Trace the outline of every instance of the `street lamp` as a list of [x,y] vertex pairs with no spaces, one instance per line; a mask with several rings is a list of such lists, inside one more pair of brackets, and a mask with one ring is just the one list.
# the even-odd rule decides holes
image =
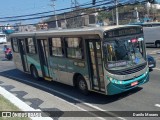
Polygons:
[[51,0],[53,4],[50,6],[53,6],[54,14],[55,21],[56,25],[56,28],[58,28],[58,24],[57,17],[55,11],[55,1],[57,0]]

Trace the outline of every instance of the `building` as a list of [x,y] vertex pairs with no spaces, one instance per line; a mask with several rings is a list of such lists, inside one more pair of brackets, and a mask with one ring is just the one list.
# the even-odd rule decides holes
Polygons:
[[83,9],[77,10],[77,9],[70,12],[61,14],[56,16],[57,18],[57,22],[58,26],[56,27],[56,21],[54,16],[49,18],[49,19],[42,21],[48,25],[48,29],[55,29],[58,27],[59,28],[63,29],[70,28],[74,28],[88,26],[93,26],[97,24],[98,22],[98,18],[97,20],[98,13],[92,13],[96,10],[95,9],[91,9],[87,10],[89,9],[85,10],[86,9],[82,10]]

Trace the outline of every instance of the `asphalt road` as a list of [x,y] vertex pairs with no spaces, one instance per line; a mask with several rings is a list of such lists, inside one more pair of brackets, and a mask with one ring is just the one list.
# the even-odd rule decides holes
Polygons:
[[[82,110],[80,109],[91,111],[124,111],[123,114],[130,114],[126,111],[160,111],[160,54],[156,54],[158,48],[147,48],[147,53],[152,55],[156,59],[157,67],[150,72],[150,81],[147,83],[137,88],[118,95],[111,96],[107,96],[91,92],[88,97],[81,94],[74,88],[69,86],[54,82],[48,82],[43,80],[37,81],[33,80],[30,75],[24,73],[14,68],[14,65],[12,61],[0,61],[0,76],[3,76],[0,80],[0,86],[1,86],[14,93],[12,90],[21,91],[20,93],[16,94],[20,99],[24,101],[32,107],[36,109],[59,110],[63,111],[66,110]],[[147,120],[156,119],[158,120],[160,118],[152,117],[140,117],[136,118],[132,117],[124,117],[120,112],[115,114],[121,114],[121,117],[105,118],[103,119],[133,119],[137,120],[138,119],[143,119]],[[110,115],[110,112],[109,112],[105,113]],[[0,57],[4,56],[1,53]],[[87,119],[84,116],[83,119]],[[0,44],[0,49],[2,47]],[[100,118],[98,119],[102,119],[104,118]],[[160,117],[160,112],[159,115]]]

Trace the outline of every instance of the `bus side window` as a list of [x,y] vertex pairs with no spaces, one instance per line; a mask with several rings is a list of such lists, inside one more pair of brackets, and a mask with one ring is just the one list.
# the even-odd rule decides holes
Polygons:
[[62,46],[63,42],[62,44],[62,39],[60,38],[50,38],[49,41],[50,55],[52,56],[56,56],[63,57],[64,55],[63,44]]
[[13,51],[15,52],[19,52],[18,46],[18,42],[16,38],[13,38],[11,39]]
[[36,54],[36,48],[34,43],[33,38],[27,38],[25,39],[26,43],[26,47],[27,53]]
[[66,48],[67,52],[67,57],[70,58],[80,59],[84,59],[84,55],[83,52],[84,52],[83,48],[83,44],[82,39],[78,38],[66,38],[65,41],[66,39],[67,47],[66,45],[67,49]]

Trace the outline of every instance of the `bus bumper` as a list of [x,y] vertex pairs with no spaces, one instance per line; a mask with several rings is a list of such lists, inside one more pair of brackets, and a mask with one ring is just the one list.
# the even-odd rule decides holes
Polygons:
[[[111,82],[107,85],[107,95],[113,95],[127,91],[137,87],[149,81],[149,71],[148,73],[144,75],[144,74],[136,78],[132,79],[129,80],[121,84],[119,84]],[[131,84],[137,81],[138,82],[137,85],[133,86]]]

